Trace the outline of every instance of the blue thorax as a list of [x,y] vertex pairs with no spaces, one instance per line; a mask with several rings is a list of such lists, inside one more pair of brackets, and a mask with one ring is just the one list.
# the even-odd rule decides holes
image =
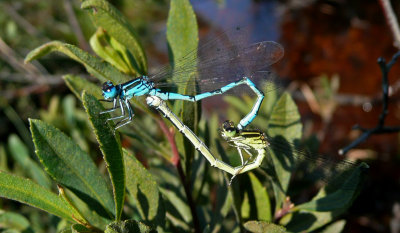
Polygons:
[[103,84],[103,90],[102,88],[104,98],[107,99],[114,99],[118,97],[121,99],[130,99],[135,96],[140,96],[145,95],[147,94],[154,89],[154,85],[150,80],[149,82],[147,76],[142,76],[127,82],[114,86],[112,82],[108,81]]

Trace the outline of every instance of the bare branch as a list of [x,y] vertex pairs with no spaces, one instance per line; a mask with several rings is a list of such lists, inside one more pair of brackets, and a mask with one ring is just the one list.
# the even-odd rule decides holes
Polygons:
[[391,5],[390,0],[379,0],[380,4],[382,8],[387,21],[388,25],[390,28],[391,29],[394,41],[394,46],[398,49],[400,49],[400,29],[397,18],[395,14]]

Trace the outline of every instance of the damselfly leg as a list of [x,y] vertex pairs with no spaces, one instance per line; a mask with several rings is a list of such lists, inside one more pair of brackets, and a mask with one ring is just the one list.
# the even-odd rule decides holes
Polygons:
[[[108,100],[100,100],[102,101],[109,102],[113,102],[113,107],[104,111],[100,112],[100,114],[103,114],[113,112],[119,108],[121,109],[121,115],[119,116],[109,118],[106,120],[106,124],[109,121],[124,118],[116,123],[115,126],[114,130],[114,134],[117,129],[128,124],[132,121],[134,115],[133,110],[128,99],[125,99],[124,102],[125,106],[123,105],[123,101],[119,98],[114,98],[112,101]],[[126,106],[126,111],[128,112],[128,116],[126,118],[125,109]]]
[[256,150],[258,153],[257,157],[253,161],[249,163],[245,162],[244,165],[234,167],[216,158],[207,147],[188,127],[182,123],[178,117],[171,111],[167,105],[161,98],[154,96],[150,96],[146,98],[147,104],[155,108],[164,115],[163,116],[170,120],[177,129],[194,145],[195,149],[199,151],[209,162],[211,165],[231,174],[232,175],[236,175],[250,170],[256,168],[260,165],[262,161],[265,156],[265,152],[264,148],[260,145],[256,143],[251,147],[242,146],[237,149],[245,149],[246,153],[251,153],[246,148],[257,148]]

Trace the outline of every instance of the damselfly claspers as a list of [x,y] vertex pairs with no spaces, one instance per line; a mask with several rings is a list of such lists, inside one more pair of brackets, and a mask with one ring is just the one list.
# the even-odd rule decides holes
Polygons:
[[[240,130],[236,127],[233,122],[228,120],[223,123],[221,127],[221,136],[232,146],[237,148],[241,160],[242,166],[238,166],[233,175],[231,182],[235,177],[238,174],[260,167],[264,158],[274,152],[279,162],[284,164],[287,170],[292,171],[303,163],[308,168],[306,172],[318,176],[318,179],[329,185],[343,185],[350,175],[357,168],[367,169],[368,165],[344,159],[341,160],[327,157],[319,154],[313,153],[305,149],[296,149],[292,143],[288,142],[281,136],[273,137],[269,137],[263,132],[257,129],[251,130],[248,129]],[[243,157],[242,150],[248,153],[249,157],[245,162]],[[353,190],[354,186],[350,181],[343,189],[349,188]]]
[[[123,119],[116,123],[115,130],[131,122],[133,118],[134,113],[129,101],[131,98],[145,95],[158,97],[164,100],[181,100],[195,102],[205,98],[225,93],[229,90],[241,85],[246,85],[257,95],[257,99],[251,110],[239,123],[237,127],[242,129],[249,125],[256,116],[264,97],[263,92],[259,90],[251,79],[258,75],[263,75],[262,79],[267,80],[270,78],[265,71],[272,64],[278,61],[283,55],[283,47],[278,43],[271,41],[266,41],[244,45],[239,37],[230,39],[222,43],[219,39],[212,40],[202,46],[197,50],[189,53],[175,62],[173,67],[166,66],[153,75],[145,76],[141,76],[125,83],[115,85],[109,81],[104,83],[102,89],[104,101],[113,102],[113,107],[100,113],[101,114],[112,112],[121,107],[121,115],[107,119],[110,120]],[[187,81],[194,77],[195,90],[206,91],[196,95],[186,95],[173,92],[164,89],[178,84],[187,85]],[[178,76],[182,79],[172,81],[171,78]]]
[[173,124],[179,131],[181,133],[194,145],[195,149],[199,151],[207,160],[211,165],[231,174],[235,176],[236,175],[247,171],[253,168],[240,166],[234,167],[216,158],[211,152],[208,148],[189,128],[170,110],[165,101],[160,98],[156,96],[148,96],[146,99],[148,105],[157,109],[165,117],[170,120]]

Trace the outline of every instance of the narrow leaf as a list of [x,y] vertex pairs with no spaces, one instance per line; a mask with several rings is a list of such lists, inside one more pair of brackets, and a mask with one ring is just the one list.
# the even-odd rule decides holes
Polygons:
[[281,219],[279,223],[285,226],[289,232],[310,232],[319,228],[331,222],[341,214],[345,212],[345,209],[338,209],[333,211],[327,212],[322,212],[306,211],[290,213],[286,215]]
[[48,212],[61,218],[64,218],[70,221],[74,221],[72,217],[74,216],[76,217],[80,215],[62,198],[30,180],[26,179],[16,176],[0,171],[0,196],[9,199],[24,203],[43,210]]
[[[188,54],[188,52],[197,50],[198,42],[198,28],[195,14],[189,0],[172,0],[170,3],[170,9],[167,24],[167,37],[170,53],[174,57],[170,57],[172,65],[177,60]],[[197,103],[191,103],[183,101],[174,107],[174,111],[179,112],[178,116],[182,119],[183,123],[190,128],[196,133],[197,125],[200,115],[199,113],[200,107]],[[194,154],[193,145],[188,140],[184,140],[184,153],[183,151],[184,159],[185,172],[190,178],[190,169]],[[193,75],[193,78],[189,79],[187,86],[193,86],[191,82],[195,82],[194,75],[196,71],[194,68],[192,71],[188,71],[186,75]],[[177,91],[180,93],[191,95],[196,95],[195,90],[187,91],[186,87]],[[185,59],[196,60],[197,53],[192,53],[190,57],[185,57]],[[181,141],[182,136],[178,136],[178,145],[182,150],[182,139]],[[176,76],[172,79],[178,80],[182,77]]]
[[136,62],[133,64],[131,64],[135,69],[137,73],[143,75],[147,73],[147,62],[145,54],[143,49],[140,43],[137,35],[134,29],[128,22],[126,18],[114,7],[105,0],[87,0],[82,3],[81,8],[84,9],[92,9],[92,16],[97,26],[101,27],[112,37],[126,48],[128,49],[130,54],[134,58],[130,60]]
[[257,214],[257,218],[258,220],[267,221],[271,221],[271,207],[268,194],[266,190],[266,187],[264,187],[255,175],[251,172],[250,171],[249,175],[254,196],[256,206]]
[[101,215],[95,211],[93,211],[93,206],[90,202],[86,202],[82,200],[75,194],[67,189],[63,189],[63,196],[72,206],[76,207],[77,211],[85,218],[86,222],[92,226],[93,226],[100,229],[105,229],[106,226],[112,221],[109,216],[105,215]]
[[134,220],[124,220],[126,221],[114,222],[108,225],[105,231],[105,233],[123,233],[127,232],[144,233],[156,233],[156,231],[151,229],[150,227],[140,222],[138,222]]
[[3,144],[0,144],[0,170],[4,171],[8,171],[9,170],[8,167],[7,158],[7,154],[5,148]]
[[130,53],[126,47],[125,47],[112,37],[107,34],[102,28],[98,28],[96,32],[90,39],[90,43],[92,48],[96,53],[99,56],[126,74],[133,75],[131,76],[136,76],[136,71],[131,64],[134,64],[134,60],[132,63],[130,57],[132,57]]
[[[268,123],[268,135],[271,137],[281,137],[291,144],[295,140],[299,140],[301,136],[302,125],[300,119],[300,115],[295,103],[288,93],[284,93],[275,104]],[[285,154],[280,150],[274,150],[274,148],[267,148],[272,160],[277,178],[277,182],[273,184],[275,196],[276,196],[276,209],[281,208],[283,201],[284,203],[286,193],[288,188],[292,170],[294,157],[289,147],[288,150]]]
[[8,143],[9,150],[12,156],[24,170],[27,175],[39,184],[48,189],[52,188],[51,187],[51,181],[42,169],[37,163],[37,162],[31,159],[29,155],[28,149],[26,147],[22,142],[17,135],[13,134],[9,136]]
[[84,92],[82,96],[83,103],[93,128],[105,161],[107,165],[107,167],[111,180],[113,189],[115,206],[116,220],[120,219],[124,202],[125,192],[125,177],[124,164],[122,150],[120,142],[114,135],[113,129],[111,128],[109,124],[105,124],[106,121],[110,114],[98,114],[104,109],[97,99],[93,96]]
[[53,41],[45,44],[37,48],[29,53],[25,58],[25,62],[29,62],[36,59],[53,52],[60,52],[66,55],[80,63],[84,65],[89,73],[93,75],[101,81],[103,82],[109,80],[115,83],[121,83],[126,81],[130,79],[130,77],[122,73],[110,64],[88,53],[73,45],[72,45],[58,41]]
[[331,224],[322,231],[322,233],[341,233],[343,231],[346,224],[346,220],[340,220],[338,221],[337,221]]
[[17,213],[9,212],[4,212],[0,211],[0,225],[2,229],[11,229],[20,231],[31,232],[30,225],[29,221],[22,215]]
[[87,228],[84,226],[80,224],[75,224],[71,226],[71,229],[72,233],[89,233],[94,232],[96,231],[92,231]]
[[99,205],[105,210],[95,209],[99,212],[106,210],[109,216],[113,214],[114,205],[111,193],[104,179],[91,159],[86,153],[77,146],[73,140],[57,129],[50,125],[39,120],[30,119],[30,123],[32,135],[36,149],[36,153],[47,172],[54,180],[70,189],[83,200],[92,204],[92,209]]
[[83,91],[85,91],[90,94],[95,96],[96,98],[100,99],[102,98],[102,94],[101,87],[98,86],[81,77],[73,75],[64,75],[63,78],[69,88],[78,99],[80,99],[82,95]]
[[273,233],[283,233],[287,232],[285,228],[279,225],[274,224],[269,222],[259,221],[249,221],[244,224],[245,229],[249,231],[249,232],[260,233],[266,233],[264,232]]
[[155,180],[152,176],[135,157],[128,152],[124,150],[124,157],[126,169],[127,184],[127,188],[130,194],[134,201],[135,206],[138,210],[140,214],[142,219],[150,225],[154,227],[159,226],[163,227],[165,223],[165,213],[164,204],[157,184]]
[[333,192],[328,193],[326,189],[322,188],[313,200],[309,202],[297,206],[292,210],[294,211],[298,210],[317,211],[323,212],[336,210],[337,209],[344,209],[350,206],[352,202],[358,194],[360,186],[362,182],[364,177],[365,171],[368,167],[365,163],[361,163],[357,168],[353,170],[351,174],[342,184],[338,189]]

